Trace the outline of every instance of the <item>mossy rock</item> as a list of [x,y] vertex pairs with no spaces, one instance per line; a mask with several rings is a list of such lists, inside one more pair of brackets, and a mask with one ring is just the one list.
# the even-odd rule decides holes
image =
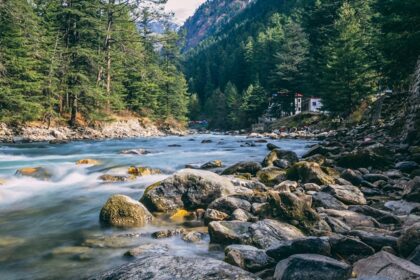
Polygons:
[[129,181],[133,180],[136,178],[133,176],[124,176],[114,175],[104,174],[99,177],[99,179],[105,182],[110,183],[126,182]]
[[140,227],[152,222],[153,218],[152,214],[148,211],[144,205],[137,201],[130,198],[130,197],[122,195],[115,195],[110,197],[106,203],[103,207],[100,213],[100,221],[104,224],[112,226],[121,227]]
[[141,177],[145,176],[156,175],[163,173],[158,169],[154,169],[145,167],[135,167],[133,166],[128,169],[128,174]]
[[282,169],[275,167],[266,167],[268,168],[264,168],[257,173],[257,178],[258,176],[259,181],[268,186],[273,186],[285,180],[286,178],[286,173],[287,172]]
[[335,180],[333,177],[325,173],[322,169],[318,163],[312,162],[302,161],[294,164],[287,172],[287,178],[291,180],[300,181],[303,183],[313,183],[317,184],[322,185],[334,184]]

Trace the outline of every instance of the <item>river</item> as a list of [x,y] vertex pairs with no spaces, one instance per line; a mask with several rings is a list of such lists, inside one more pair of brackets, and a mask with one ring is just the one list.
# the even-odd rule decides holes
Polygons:
[[[209,250],[208,238],[197,244],[187,243],[176,237],[163,240],[153,240],[148,233],[168,227],[168,225],[155,225],[137,229],[124,230],[101,227],[98,219],[100,210],[111,194],[124,194],[138,200],[147,186],[164,178],[188,164],[202,164],[211,160],[222,160],[225,166],[246,160],[261,161],[267,153],[266,143],[256,143],[255,147],[247,146],[244,142],[253,140],[241,136],[209,135],[192,136],[73,142],[59,145],[40,143],[5,145],[0,146],[0,178],[5,179],[6,183],[0,186],[0,279],[78,279],[116,266],[128,261],[123,255],[128,249],[142,244],[155,243],[166,243],[172,255],[203,255],[223,259],[223,252],[219,250]],[[110,184],[101,182],[98,177],[103,174],[125,174],[130,165],[138,165],[162,169],[166,175],[156,175],[139,178],[134,181]],[[48,182],[28,177],[20,177],[15,175],[17,168],[44,166],[54,175]],[[311,142],[300,140],[270,140],[270,142],[288,150],[293,150],[300,156]],[[76,166],[75,161],[91,157],[102,162],[97,166]],[[121,155],[122,150],[142,148],[152,153],[145,155]],[[201,144],[202,140],[212,140],[211,144]]]

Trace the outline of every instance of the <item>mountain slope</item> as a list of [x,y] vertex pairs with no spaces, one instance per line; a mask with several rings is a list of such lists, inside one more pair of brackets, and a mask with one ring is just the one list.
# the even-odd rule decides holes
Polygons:
[[182,30],[186,35],[185,51],[195,47],[202,41],[215,33],[220,28],[224,25],[229,22],[244,10],[250,3],[254,2],[254,0],[209,0],[201,5],[193,16],[188,19],[182,28]]

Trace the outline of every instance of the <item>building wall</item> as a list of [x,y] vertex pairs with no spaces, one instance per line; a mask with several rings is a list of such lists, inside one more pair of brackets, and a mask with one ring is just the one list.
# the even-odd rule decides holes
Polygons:
[[322,103],[320,98],[310,98],[309,101],[309,111],[312,112],[320,112],[320,111],[322,107]]

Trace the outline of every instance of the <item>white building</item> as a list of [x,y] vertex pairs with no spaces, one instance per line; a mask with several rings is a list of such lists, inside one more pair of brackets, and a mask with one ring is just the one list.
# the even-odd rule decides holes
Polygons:
[[303,112],[320,112],[322,107],[322,105],[321,98],[315,97],[310,97],[308,98],[304,96],[304,95],[300,93],[296,93],[295,96],[295,114],[299,114]]
[[307,111],[312,112],[320,112],[322,107],[322,103],[320,98],[314,97],[309,97],[307,103],[308,101]]

